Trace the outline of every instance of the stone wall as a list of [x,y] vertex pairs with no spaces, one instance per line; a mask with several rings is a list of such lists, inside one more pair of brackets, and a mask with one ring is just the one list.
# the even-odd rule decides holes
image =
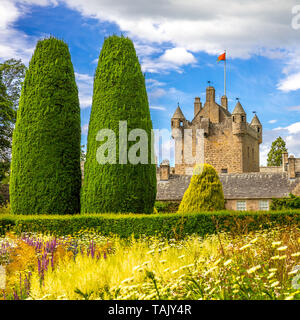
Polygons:
[[282,166],[275,166],[267,167],[264,166],[260,167],[260,172],[263,173],[279,173],[283,172],[283,170]]

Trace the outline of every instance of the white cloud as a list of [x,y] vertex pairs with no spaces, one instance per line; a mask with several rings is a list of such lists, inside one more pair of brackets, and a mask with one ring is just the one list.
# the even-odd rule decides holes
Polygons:
[[195,57],[189,52],[184,48],[182,48],[176,47],[178,48],[174,48],[166,50],[164,54],[160,57],[160,60],[173,63],[179,66],[184,65],[195,63],[196,61]]
[[92,103],[93,80],[93,77],[87,74],[82,74],[75,72],[75,75],[79,93],[80,107],[82,108],[86,108],[91,107]]
[[279,120],[274,120],[276,119],[272,120],[269,120],[268,123],[273,124],[274,124]]
[[300,89],[300,71],[299,73],[295,73],[288,76],[280,81],[277,87],[280,90],[285,92],[294,91]]
[[278,127],[273,129],[273,131],[286,131],[290,134],[295,134],[300,133],[300,122],[295,122],[297,123],[294,123],[286,127]]
[[85,124],[81,126],[81,130],[82,134],[87,135],[89,126],[88,122],[87,124]]
[[149,106],[149,108],[153,110],[157,110],[166,111],[166,108],[161,106]]

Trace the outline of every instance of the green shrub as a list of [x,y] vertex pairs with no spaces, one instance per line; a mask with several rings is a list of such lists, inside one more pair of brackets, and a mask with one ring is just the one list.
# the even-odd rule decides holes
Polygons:
[[16,214],[71,214],[80,212],[80,193],[81,181],[80,158],[80,143],[81,135],[79,102],[73,67],[68,47],[63,41],[53,38],[49,38],[38,42],[27,71],[22,89],[18,111],[16,124],[13,135],[12,158],[10,185],[10,197],[12,212]]
[[287,225],[299,227],[300,223],[300,210],[294,211],[246,212],[219,211],[217,212],[207,212],[187,214],[172,213],[156,214],[151,215],[147,214],[105,214],[57,215],[36,215],[32,216],[18,215],[0,215],[0,230],[6,230],[9,228],[17,232],[26,232],[49,233],[56,235],[72,235],[82,230],[91,229],[97,230],[103,235],[116,234],[123,238],[128,238],[133,235],[137,238],[144,235],[149,236],[161,235],[165,238],[182,238],[188,235],[195,234],[202,236],[224,231],[239,234],[264,228],[272,228],[277,225]]
[[292,194],[290,194],[290,197],[283,198],[279,199],[272,199],[272,202],[270,208],[271,210],[275,210],[294,209],[300,209],[300,197],[298,197]]
[[204,165],[199,165],[194,168],[194,172],[189,186],[184,195],[179,207],[178,212],[185,213],[189,213],[205,211],[209,211],[220,210],[224,209],[225,205],[224,196],[222,186],[217,173],[211,165],[207,164],[202,164]]
[[[156,173],[155,164],[151,164],[151,134],[152,124],[145,85],[145,81],[132,41],[125,37],[111,36],[105,40],[100,54],[94,82],[93,100],[88,134],[87,151],[84,173],[84,180],[82,189],[81,208],[81,213],[103,213],[107,212],[122,213],[152,213],[156,194]],[[148,136],[148,164],[131,164],[128,159],[127,153],[131,146],[135,145],[137,141],[128,141],[126,154],[119,150],[119,121],[127,121],[127,134],[133,129],[144,129]],[[99,163],[96,156],[99,149],[103,142],[95,140],[100,129],[112,129],[116,138],[116,163]],[[123,164],[119,159],[120,153],[128,163]]]
[[176,212],[178,211],[179,204],[180,204],[179,202],[163,201],[156,201],[155,203],[155,207],[158,212],[160,213],[167,212],[167,213]]

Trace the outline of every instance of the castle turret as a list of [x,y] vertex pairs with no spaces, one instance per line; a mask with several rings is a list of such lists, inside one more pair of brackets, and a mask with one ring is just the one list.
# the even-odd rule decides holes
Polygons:
[[232,114],[232,130],[233,134],[242,135],[240,134],[245,134],[247,131],[247,124],[246,113],[243,108],[239,101],[238,101]]
[[195,97],[194,106],[194,117],[199,113],[202,108],[202,104],[200,100],[200,97]]
[[254,128],[257,133],[258,137],[259,143],[262,143],[262,125],[260,121],[259,120],[259,119],[256,114],[255,114],[252,120],[250,125]]
[[171,129],[178,128],[182,127],[186,119],[185,118],[179,105],[178,103],[178,106],[174,113],[173,117],[171,119]]

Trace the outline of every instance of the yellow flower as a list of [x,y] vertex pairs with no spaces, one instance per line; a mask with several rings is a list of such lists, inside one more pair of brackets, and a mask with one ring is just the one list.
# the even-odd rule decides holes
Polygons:
[[239,250],[243,251],[244,250],[252,246],[251,242],[250,244],[247,244],[240,248]]
[[272,283],[271,286],[272,287],[277,287],[275,286],[279,285],[279,281],[276,281]]
[[287,246],[283,246],[276,249],[279,251],[285,251],[287,248]]
[[226,266],[230,264],[231,264],[232,260],[233,259],[231,259],[227,260],[225,263],[224,261],[224,266]]
[[297,257],[300,256],[300,252],[297,252],[290,255],[293,257]]
[[247,273],[250,274],[254,273],[256,271],[261,268],[261,265],[256,265],[258,266],[255,266],[247,270]]

